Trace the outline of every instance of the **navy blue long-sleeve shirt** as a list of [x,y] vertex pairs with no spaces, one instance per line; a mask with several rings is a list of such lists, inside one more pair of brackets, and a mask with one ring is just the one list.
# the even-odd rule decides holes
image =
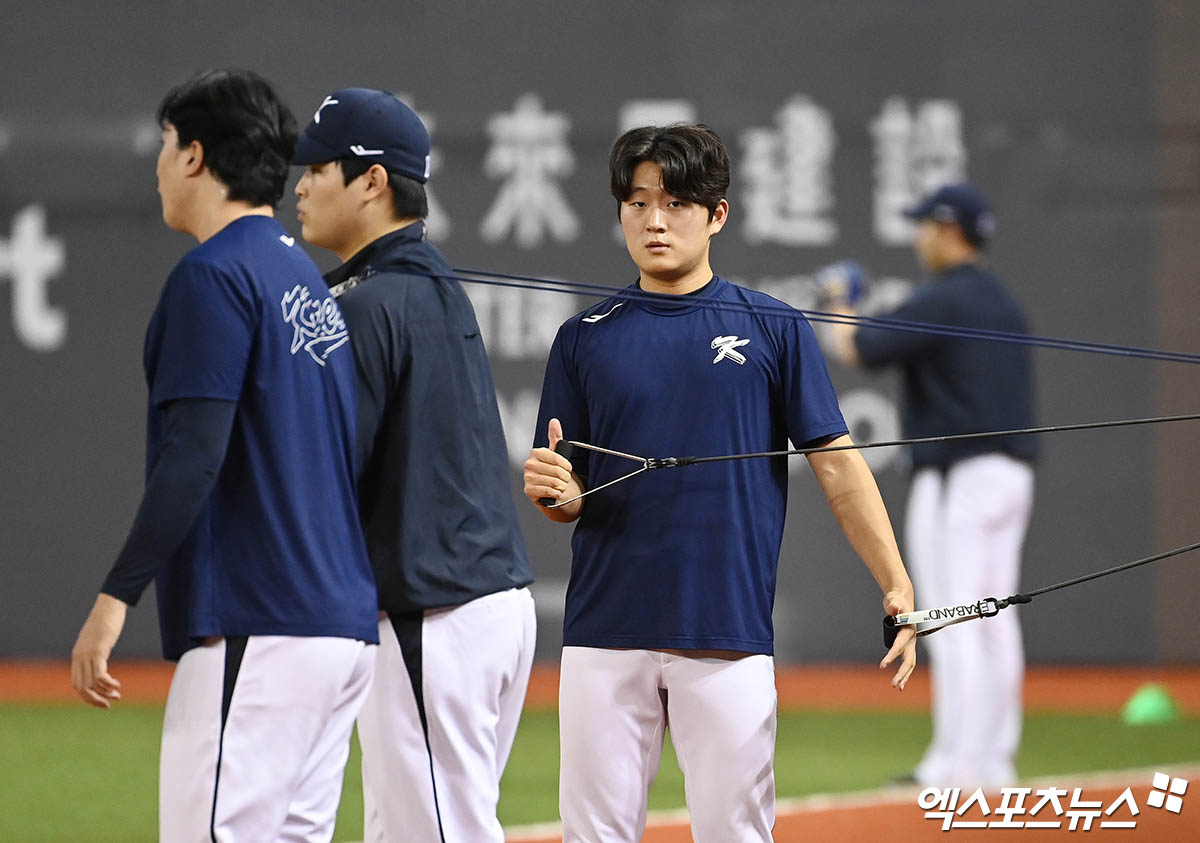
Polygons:
[[360,514],[379,593],[380,608],[392,614],[461,604],[488,594],[529,584],[533,579],[512,496],[506,446],[491,371],[471,303],[443,257],[424,237],[424,225],[418,222],[379,238],[326,277],[346,319],[358,366],[358,450]]
[[215,483],[225,455],[236,411],[236,402],[210,399],[180,399],[165,406],[164,442],[155,464],[148,467],[145,491],[129,534],[101,588],[102,592],[135,606],[161,564],[172,556],[188,535]]
[[[905,437],[915,438],[1025,428],[1034,426],[1032,365],[1029,347],[1025,344],[948,336],[864,324],[854,335],[860,361],[867,369],[898,364],[903,374],[902,420]],[[994,275],[971,262],[948,269],[920,288],[904,305],[879,318],[1027,334],[1028,322],[1020,306]],[[1031,462],[1036,458],[1037,444],[1032,434],[912,445],[913,467],[932,466],[944,468],[961,459],[978,454],[1000,452]]]

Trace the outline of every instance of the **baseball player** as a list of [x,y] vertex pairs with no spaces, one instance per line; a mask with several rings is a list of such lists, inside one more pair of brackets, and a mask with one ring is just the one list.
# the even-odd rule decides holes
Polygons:
[[151,579],[155,579],[164,657],[177,661],[164,716],[160,765],[160,841],[328,841],[332,836],[351,730],[372,676],[377,637],[374,584],[356,511],[353,468],[355,419],[354,363],[344,322],[316,267],[271,215],[283,192],[296,135],[294,118],[266,81],[250,72],[211,71],[170,90],[157,110],[163,136],[156,175],[166,224],[201,241],[170,272],[147,332],[144,358],[149,394],[146,489],[132,528],[74,645],[72,684],[86,702],[104,709],[120,697],[120,683],[108,672],[108,659],[124,625],[127,607],[136,604]]
[[303,239],[336,253],[344,263],[326,277],[345,315],[358,365],[360,512],[379,589],[379,650],[375,680],[360,717],[367,841],[504,841],[496,813],[499,784],[516,732],[534,654],[535,612],[528,587],[532,576],[512,497],[506,447],[488,361],[472,306],[439,251],[425,240],[426,180],[429,175],[430,138],[416,113],[389,92],[351,87],[326,96],[298,141],[294,161],[307,167],[296,188]]
[[[915,445],[912,449],[913,471],[906,522],[906,550],[926,606],[968,603],[986,595],[1015,593],[1018,588],[1021,549],[1031,513],[1036,445],[1031,435]],[[1013,609],[983,623],[958,626],[928,639],[932,670],[934,738],[914,774],[922,785],[1002,787],[1016,780],[1014,761],[1020,738],[1024,660],[1017,612]],[[1027,346],[846,324],[833,326],[836,355],[846,364],[870,367],[899,366],[903,375],[903,423],[906,437],[923,437],[1033,427],[1032,364]],[[906,212],[917,224],[915,249],[920,262],[934,277],[898,309],[883,318],[1027,334],[1028,324],[1021,307],[980,261],[992,229],[991,214],[983,197],[972,186],[953,183],[932,193]],[[829,273],[834,309],[853,315],[854,292],[863,286],[841,283]]]
[[[646,474],[601,490],[599,486],[629,470],[625,460],[589,452],[569,461],[552,449],[563,436],[628,453],[655,455],[711,455],[784,449],[789,438],[798,446],[851,442],[812,329],[797,311],[780,315],[781,302],[713,275],[709,260],[710,241],[728,220],[729,158],[719,137],[704,125],[635,128],[617,139],[610,156],[611,187],[628,250],[640,272],[631,290],[657,294],[653,300],[618,295],[565,322],[555,338],[547,364],[535,445],[525,465],[525,493],[530,499],[557,498],[562,507],[538,506],[551,521],[577,521],[566,604],[560,690],[561,757],[560,806],[565,841],[638,841],[645,826],[647,799],[668,724],[682,769],[695,841],[770,840],[774,819],[773,761],[776,723],[772,611],[787,492],[787,459],[726,461]],[[808,460],[847,536],[884,592],[885,611],[894,614],[913,604],[913,592],[874,480],[857,450],[813,454]],[[906,627],[880,665],[901,661],[891,683],[902,689],[915,666],[914,632]],[[570,501],[589,487],[597,494]]]

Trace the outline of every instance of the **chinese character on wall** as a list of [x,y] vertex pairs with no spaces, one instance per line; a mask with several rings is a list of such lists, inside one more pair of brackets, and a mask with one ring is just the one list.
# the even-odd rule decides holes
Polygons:
[[503,179],[499,192],[481,224],[480,233],[485,242],[497,243],[511,236],[519,247],[528,249],[538,246],[548,236],[563,243],[575,240],[580,233],[580,222],[565,199],[559,182],[574,171],[574,157],[566,142],[571,125],[569,117],[563,113],[545,111],[539,98],[527,92],[518,98],[512,111],[493,115],[488,122],[487,131],[493,141],[483,164],[487,177]]
[[875,147],[875,179],[873,208],[874,230],[878,239],[888,245],[905,245],[911,242],[913,234],[912,223],[902,215],[903,209],[912,205],[923,195],[944,184],[965,180],[967,154],[962,138],[962,114],[957,103],[947,100],[929,100],[919,105],[913,114],[904,98],[892,97],[885,101],[879,114],[870,125]]
[[743,186],[743,234],[749,243],[771,242],[787,245],[824,245],[836,241],[838,225],[828,214],[833,209],[832,164],[836,138],[830,113],[805,96],[795,96],[776,113],[776,127],[758,127],[747,130],[741,136],[743,151],[740,176]]

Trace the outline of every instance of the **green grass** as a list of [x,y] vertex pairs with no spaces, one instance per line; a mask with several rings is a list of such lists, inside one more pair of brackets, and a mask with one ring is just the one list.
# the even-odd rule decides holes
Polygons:
[[[157,760],[162,707],[122,705],[105,714],[77,705],[0,705],[0,841],[19,843],[38,841],[152,841],[156,838]],[[781,712],[776,763],[777,789],[780,797],[877,787],[896,775],[910,771],[929,738],[929,717],[913,713]],[[1027,717],[1019,768],[1022,776],[1039,776],[1200,760],[1200,719],[1192,717],[1169,725],[1127,727],[1115,716],[1034,714]],[[552,821],[557,817],[557,717],[553,711],[530,711],[525,714],[503,785],[500,815],[505,825]],[[335,841],[361,840],[361,790],[357,744],[350,762]],[[650,800],[653,810],[683,806],[683,781],[668,742]]]

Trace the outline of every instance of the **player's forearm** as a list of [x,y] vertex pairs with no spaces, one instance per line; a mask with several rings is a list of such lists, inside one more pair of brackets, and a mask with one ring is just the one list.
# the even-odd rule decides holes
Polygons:
[[[832,352],[839,362],[846,366],[855,367],[860,364],[859,356],[855,339],[858,329],[857,323],[851,321],[830,323],[828,329],[832,336]],[[829,307],[829,312],[839,315],[852,317],[857,315],[851,305],[838,303]]]
[[[809,455],[809,462],[826,496],[831,509],[852,547],[864,562],[884,593],[898,591],[913,600],[913,588],[900,554],[889,517],[870,469],[858,451],[842,451]],[[840,438],[831,444],[852,444],[849,436]]]

